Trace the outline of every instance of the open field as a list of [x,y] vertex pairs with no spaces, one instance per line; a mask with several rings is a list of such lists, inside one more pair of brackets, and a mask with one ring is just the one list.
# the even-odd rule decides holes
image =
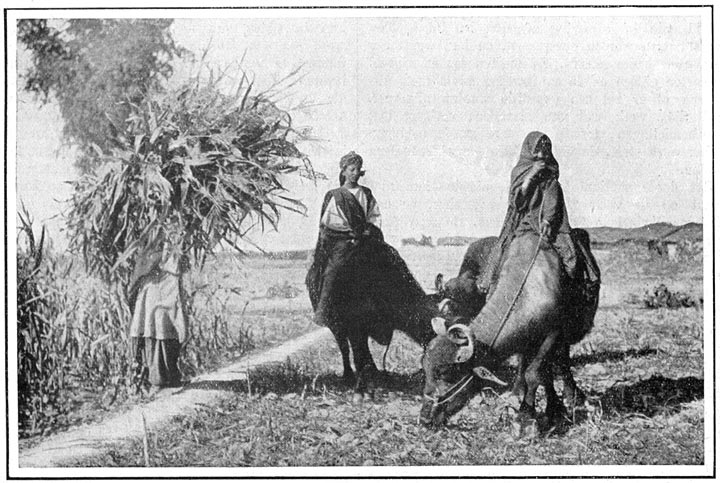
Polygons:
[[[670,289],[702,297],[702,260],[671,261],[652,256],[644,247],[631,244],[595,252],[604,274],[600,306],[593,332],[572,350],[573,372],[592,403],[571,415],[575,422],[564,431],[543,437],[516,439],[507,415],[517,401],[487,390],[451,420],[448,427],[434,432],[417,425],[423,376],[420,367],[421,348],[397,333],[387,353],[384,387],[372,401],[353,405],[351,390],[341,380],[340,352],[331,340],[316,344],[311,350],[289,357],[285,363],[257,369],[250,373],[250,382],[225,385],[238,396],[219,407],[203,408],[188,415],[174,418],[168,426],[150,434],[149,454],[151,466],[189,466],[212,467],[245,466],[406,465],[510,465],[533,464],[576,465],[699,465],[704,463],[704,420],[703,311],[696,308],[646,310],[639,300],[661,282]],[[263,347],[313,328],[309,305],[303,284],[307,260],[271,260],[248,259],[237,269],[224,262],[219,269],[207,272],[205,283],[231,284],[241,289],[227,308],[229,324],[242,325]],[[438,271],[455,274],[465,247],[404,247],[400,250],[423,287],[429,290]],[[142,440],[117,447],[101,458],[74,462],[78,466],[145,466]],[[262,298],[272,286],[296,287],[300,292],[293,298]],[[381,365],[384,347],[372,345],[376,362]],[[512,370],[509,365],[503,375],[510,379]]]

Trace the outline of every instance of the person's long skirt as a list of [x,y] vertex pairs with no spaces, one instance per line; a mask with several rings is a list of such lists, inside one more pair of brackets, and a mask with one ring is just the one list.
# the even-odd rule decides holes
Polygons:
[[136,302],[130,329],[132,356],[136,364],[135,381],[143,385],[149,383],[155,386],[180,386],[181,376],[178,365],[182,344],[187,339],[187,325],[182,300],[181,280],[179,276],[169,272],[163,272],[146,280],[139,292]]
[[131,340],[133,352],[141,381],[146,381],[155,386],[164,387],[179,387],[182,383],[182,377],[178,365],[181,347],[180,342],[176,339],[157,339],[150,337],[133,337]]

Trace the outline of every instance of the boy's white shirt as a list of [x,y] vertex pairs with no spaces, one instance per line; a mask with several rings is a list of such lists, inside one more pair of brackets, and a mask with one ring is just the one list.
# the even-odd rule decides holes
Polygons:
[[[345,215],[337,206],[334,197],[331,198],[321,218],[321,225],[336,231],[351,231],[350,225]],[[359,185],[357,188],[346,188],[356,199],[366,215],[366,220],[381,229],[381,215],[377,201],[371,208],[368,213],[368,199],[364,191]]]

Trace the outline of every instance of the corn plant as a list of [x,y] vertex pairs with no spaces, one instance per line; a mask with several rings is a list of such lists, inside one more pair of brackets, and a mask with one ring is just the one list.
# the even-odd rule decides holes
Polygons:
[[64,297],[63,310],[53,323],[52,347],[60,356],[65,385],[75,389],[81,388],[86,392],[101,396],[110,404],[116,400],[120,394],[127,394],[129,386],[127,378],[128,370],[131,360],[127,330],[130,313],[122,291],[118,291],[116,286],[109,286],[98,280],[89,284],[87,279],[74,280],[69,277],[57,282],[58,289],[68,295]]
[[90,394],[111,404],[122,394],[127,394],[125,375],[127,371],[129,349],[126,336],[129,313],[123,294],[114,292],[104,283],[91,283],[87,280],[70,275],[73,268],[72,259],[65,259],[49,250],[44,227],[38,243],[34,234],[30,215],[24,210],[19,214],[20,232],[18,247],[17,329],[19,430],[21,435],[32,435],[67,421],[68,414],[83,396]]
[[57,373],[59,364],[55,353],[49,347],[48,341],[52,339],[52,329],[51,322],[58,313],[57,296],[53,289],[55,278],[52,261],[45,258],[46,250],[46,233],[43,226],[39,242],[36,241],[29,213],[23,207],[23,212],[19,214],[20,228],[17,257],[17,341],[19,429],[21,433],[33,432],[40,424],[42,418],[51,418],[58,412],[57,401],[61,383],[53,376]]

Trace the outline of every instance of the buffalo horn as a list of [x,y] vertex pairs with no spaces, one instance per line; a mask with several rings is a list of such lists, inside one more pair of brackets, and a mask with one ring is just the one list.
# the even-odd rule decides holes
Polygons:
[[434,332],[438,335],[446,335],[447,331],[446,324],[445,326],[446,320],[442,317],[434,317],[431,322]]

